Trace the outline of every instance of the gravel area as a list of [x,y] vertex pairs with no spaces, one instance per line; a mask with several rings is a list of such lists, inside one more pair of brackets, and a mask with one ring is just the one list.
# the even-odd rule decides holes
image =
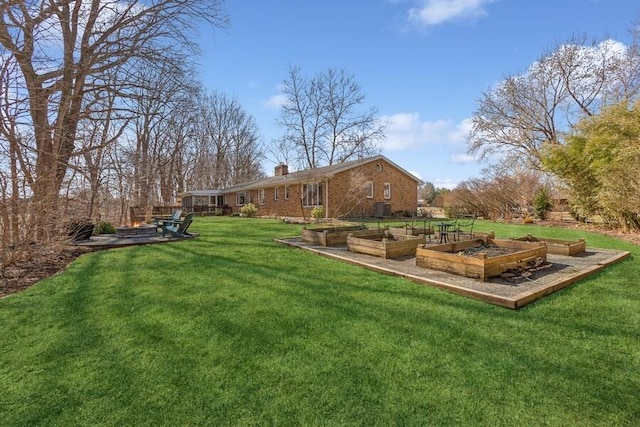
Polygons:
[[414,256],[391,259],[386,259],[348,251],[346,246],[326,247],[309,244],[298,238],[277,239],[281,243],[297,247],[346,262],[360,265],[366,268],[393,274],[421,283],[438,287],[492,302],[513,300],[516,309],[524,305],[517,300],[527,299],[529,303],[533,294],[541,294],[540,297],[566,286],[567,281],[573,282],[587,275],[597,272],[605,266],[630,256],[628,252],[617,251],[588,247],[586,251],[575,256],[547,255],[547,267],[531,273],[529,277],[517,277],[508,279],[497,276],[484,281],[416,266]]

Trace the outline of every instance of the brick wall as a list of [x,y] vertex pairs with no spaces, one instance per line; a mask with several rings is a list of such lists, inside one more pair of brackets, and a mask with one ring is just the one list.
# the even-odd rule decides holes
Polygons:
[[[289,217],[302,217],[301,198],[301,184],[295,183],[285,186],[278,186],[278,196],[276,200],[275,195],[275,190],[273,187],[269,188],[264,187],[264,202],[260,203],[257,189],[245,191],[246,203],[252,202],[258,209],[258,216]],[[226,203],[231,207],[233,212],[240,212],[241,206],[236,206],[236,193],[230,193],[225,196]],[[305,215],[310,215],[311,211],[314,207],[304,207]],[[288,187],[288,198],[285,197],[285,187]]]
[[[392,212],[417,210],[417,182],[392,165],[382,160],[378,160],[337,174],[327,182],[323,180],[323,205],[327,210],[327,198],[328,202],[329,217],[333,218],[341,216],[372,216],[374,212],[374,203],[379,202],[390,203]],[[303,208],[306,216],[310,215],[313,207],[307,207],[301,208],[301,195],[302,183],[289,184],[289,197],[285,199],[285,185],[279,186],[277,201],[274,194],[274,187],[264,188],[264,201],[260,204],[258,188],[245,191],[246,203],[252,202],[258,209],[258,215],[280,217],[288,216],[293,217],[301,217]],[[236,205],[236,193],[227,193],[224,201],[231,207],[233,212],[239,212],[241,207]],[[368,182],[373,184],[373,197],[368,198],[361,186]],[[385,198],[384,191],[385,183],[390,184],[390,198]]]
[[[379,160],[338,174],[329,182],[329,212],[331,217],[357,215],[372,216],[374,212],[374,203],[382,202],[391,204],[391,212],[408,210],[414,212],[417,208],[417,182],[389,163]],[[366,190],[357,192],[358,183],[362,184],[369,183],[373,184],[373,197],[367,197]],[[385,198],[384,193],[385,183],[390,184],[390,198]],[[354,198],[348,197],[350,193],[359,195],[355,200],[346,200]]]

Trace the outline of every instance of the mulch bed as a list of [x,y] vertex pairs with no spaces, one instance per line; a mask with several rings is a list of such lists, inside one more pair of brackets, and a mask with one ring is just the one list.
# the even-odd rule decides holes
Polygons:
[[0,269],[0,298],[21,291],[46,278],[54,275],[65,270],[68,265],[82,254],[96,250],[92,248],[81,247],[58,243],[54,244],[41,246],[32,246],[22,259],[17,261],[6,267]]

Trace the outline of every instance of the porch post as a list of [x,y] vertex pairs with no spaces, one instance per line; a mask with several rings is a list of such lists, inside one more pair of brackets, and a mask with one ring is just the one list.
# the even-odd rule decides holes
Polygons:
[[329,214],[329,179],[325,177],[325,219],[327,219],[330,217]]

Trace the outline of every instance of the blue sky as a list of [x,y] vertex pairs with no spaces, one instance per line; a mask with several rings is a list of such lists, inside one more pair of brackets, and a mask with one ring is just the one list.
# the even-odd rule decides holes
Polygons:
[[[630,41],[629,29],[635,20],[640,19],[640,4],[633,0],[261,0],[227,0],[224,6],[231,19],[231,27],[225,31],[204,29],[200,32],[202,79],[206,87],[236,97],[247,112],[254,117],[267,144],[283,132],[274,123],[279,114],[280,85],[286,79],[290,65],[300,66],[304,74],[310,77],[329,68],[344,69],[355,76],[366,96],[367,107],[376,105],[382,118],[389,122],[382,153],[397,164],[439,187],[452,187],[466,179],[479,176],[483,165],[466,155],[464,135],[481,93],[508,75],[522,73],[544,53],[577,34],[600,40],[610,38],[626,44]],[[266,173],[272,175],[274,163],[268,160],[264,164]]]

